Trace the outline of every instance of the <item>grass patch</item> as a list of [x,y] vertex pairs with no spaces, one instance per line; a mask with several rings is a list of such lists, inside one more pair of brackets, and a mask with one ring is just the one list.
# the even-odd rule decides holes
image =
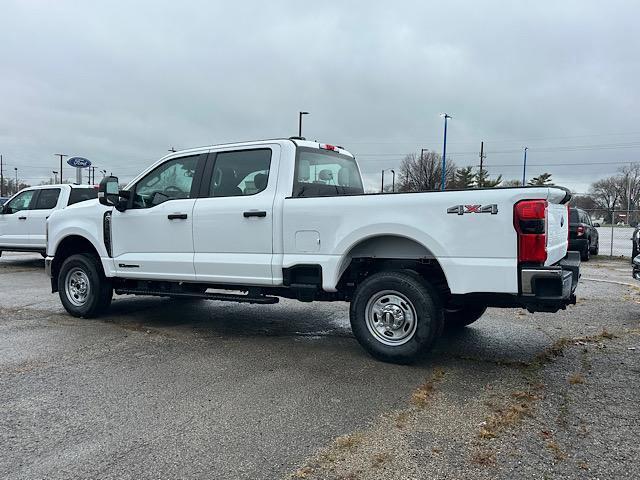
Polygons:
[[378,453],[373,455],[372,460],[372,466],[375,468],[380,468],[391,460],[391,455],[388,453]]
[[441,381],[445,374],[443,369],[439,368],[436,368],[431,378],[413,392],[411,399],[411,403],[420,408],[425,408],[435,391],[435,385]]
[[398,412],[395,417],[395,424],[397,428],[401,429],[405,428],[409,418],[409,413],[406,409],[402,411]]
[[362,442],[363,438],[361,434],[355,433],[357,434],[351,434],[345,435],[338,437],[335,441],[335,445],[337,449],[343,451],[345,450],[351,452],[355,451]]
[[568,381],[571,385],[583,384],[585,383],[585,379],[582,373],[578,372],[575,373],[569,376]]
[[494,451],[490,449],[476,449],[471,456],[471,462],[474,464],[485,467],[492,466],[496,465],[496,455]]
[[567,458],[567,454],[564,452],[556,441],[552,439],[546,440],[546,445],[547,449],[551,451],[556,461],[562,461]]

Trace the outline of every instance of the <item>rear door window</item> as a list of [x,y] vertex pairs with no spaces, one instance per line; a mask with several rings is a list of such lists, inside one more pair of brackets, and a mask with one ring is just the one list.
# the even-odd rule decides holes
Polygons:
[[46,210],[55,208],[57,204],[60,193],[59,187],[54,189],[40,189],[35,205],[34,209],[41,210]]
[[68,203],[70,205],[84,201],[98,198],[97,197],[98,191],[94,188],[72,188],[71,191]]
[[215,162],[209,188],[208,197],[216,197],[247,196],[259,193],[266,189],[269,177],[271,158],[271,149],[253,149],[218,153],[215,158]]

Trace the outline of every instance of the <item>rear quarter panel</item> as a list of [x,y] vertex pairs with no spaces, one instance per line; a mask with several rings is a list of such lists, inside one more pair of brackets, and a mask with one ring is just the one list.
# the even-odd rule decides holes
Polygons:
[[[441,265],[453,294],[479,292],[518,293],[517,262],[517,238],[513,223],[513,207],[516,202],[525,199],[545,199],[558,202],[565,196],[557,190],[551,195],[549,188],[525,188],[521,189],[501,189],[311,198],[288,198],[283,203],[283,241],[281,246],[276,245],[273,253],[282,255],[282,266],[286,268],[301,263],[321,264],[323,271],[323,288],[328,291],[334,291],[342,273],[350,262],[349,251],[364,239],[382,235],[400,236],[414,240],[424,246],[428,252],[427,257],[435,258]],[[316,232],[319,239],[317,251],[311,254],[296,246],[296,236],[300,237],[299,232]],[[478,213],[466,206],[496,205],[497,213]],[[450,208],[462,205],[463,214],[447,213]]]

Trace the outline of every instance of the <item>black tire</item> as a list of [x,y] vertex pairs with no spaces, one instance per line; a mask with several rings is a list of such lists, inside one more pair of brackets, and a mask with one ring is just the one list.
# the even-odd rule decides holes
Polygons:
[[639,254],[638,249],[634,240],[632,247],[631,264],[633,264],[633,259]]
[[[60,269],[57,280],[60,299],[67,312],[73,316],[85,318],[93,318],[103,312],[111,303],[113,293],[112,282],[105,277],[99,261],[94,255],[86,254],[77,254],[69,257],[64,261]],[[70,275],[77,277],[74,285],[71,280]],[[67,280],[69,283],[69,289],[67,289]],[[83,289],[84,285],[88,288]]]
[[[367,277],[357,288],[350,304],[350,320],[353,333],[363,348],[375,358],[387,362],[401,364],[409,364],[419,359],[431,346],[442,330],[444,318],[440,297],[431,284],[411,271],[391,271],[377,273]],[[391,310],[384,313],[384,317],[373,313],[374,307],[379,304]],[[395,326],[396,318],[392,312],[396,312],[402,318],[398,326],[384,327],[385,322],[392,322]],[[387,332],[404,338],[395,339],[385,336]],[[378,331],[375,325],[382,329],[387,329],[385,333]]]
[[599,241],[597,241],[595,245],[591,247],[591,254],[594,255],[598,255],[599,253]]
[[444,310],[444,327],[446,331],[453,331],[461,329],[480,319],[488,307],[481,305],[467,305],[462,307],[454,309],[453,308]]
[[583,250],[581,252],[581,260],[587,262],[585,261],[589,261],[590,257],[590,250],[589,243],[587,243]]

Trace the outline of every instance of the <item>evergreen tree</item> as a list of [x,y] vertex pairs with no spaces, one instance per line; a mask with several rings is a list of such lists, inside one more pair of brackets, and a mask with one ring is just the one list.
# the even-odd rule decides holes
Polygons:
[[533,177],[528,183],[528,185],[535,186],[542,186],[553,185],[551,177],[553,176],[549,173],[545,172],[537,177]]
[[455,188],[466,189],[474,188],[476,184],[476,173],[473,172],[473,167],[471,166],[461,168],[457,169],[455,173]]

